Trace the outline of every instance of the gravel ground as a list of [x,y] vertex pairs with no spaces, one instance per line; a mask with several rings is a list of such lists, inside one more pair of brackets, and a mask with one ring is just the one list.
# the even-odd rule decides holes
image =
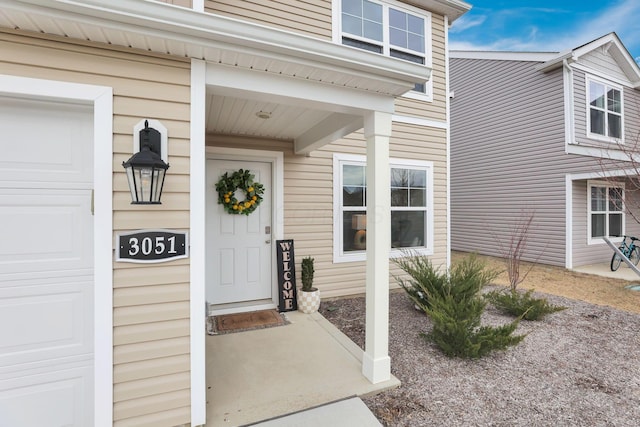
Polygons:
[[[432,326],[428,317],[415,309],[403,291],[393,291],[390,296],[390,354],[393,373],[403,384],[398,388],[363,399],[384,426],[640,426],[640,315],[607,307],[551,295],[537,294],[545,297],[552,303],[565,306],[567,310],[552,314],[537,322],[522,321],[516,332],[527,336],[520,344],[505,351],[495,352],[479,360],[448,358],[436,347],[419,336],[419,332],[428,332]],[[360,346],[364,347],[364,297],[323,301],[320,312]],[[483,324],[497,325],[510,322],[511,318],[502,315],[489,306],[483,318]]]

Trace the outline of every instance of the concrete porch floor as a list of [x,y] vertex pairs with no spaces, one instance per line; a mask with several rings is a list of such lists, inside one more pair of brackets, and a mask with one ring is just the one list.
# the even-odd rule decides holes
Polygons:
[[[384,383],[372,384],[362,375],[362,350],[317,312],[309,315],[298,312],[289,312],[285,314],[290,324],[278,327],[206,337],[207,389],[207,427],[230,426],[241,426],[294,413],[355,396],[363,396],[399,386],[399,380],[394,377]],[[308,411],[309,416],[317,416],[319,411]],[[342,405],[331,405],[327,408],[341,409]]]
[[637,282],[640,282],[640,277],[630,268],[626,264],[622,263],[617,271],[611,271],[609,262],[605,263],[602,263],[587,265],[576,267],[573,270],[577,272],[597,275],[601,276]]

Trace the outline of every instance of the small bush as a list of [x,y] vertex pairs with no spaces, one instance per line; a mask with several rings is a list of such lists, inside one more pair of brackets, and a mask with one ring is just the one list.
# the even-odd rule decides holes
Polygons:
[[564,306],[558,306],[551,304],[544,298],[536,298],[532,296],[534,290],[529,290],[524,293],[513,290],[502,291],[497,290],[486,293],[484,298],[501,312],[527,320],[533,321],[540,320],[546,315],[566,309]]
[[431,307],[431,299],[451,295],[458,300],[475,296],[487,284],[496,278],[499,274],[498,270],[487,269],[485,263],[478,259],[474,253],[452,265],[448,272],[441,273],[432,264],[428,258],[418,255],[409,255],[402,258],[394,259],[394,263],[410,276],[406,278],[397,276],[395,278],[399,284],[407,293],[410,298],[424,311]]
[[487,303],[480,297],[465,298],[458,300],[453,296],[449,295],[442,298],[436,298],[431,301],[432,305],[427,311],[434,324],[432,331],[427,334],[421,334],[425,339],[434,342],[448,357],[479,358],[495,350],[503,350],[518,343],[524,339],[524,335],[513,335],[518,325],[518,320],[499,327],[481,326],[479,321]]
[[523,339],[524,335],[513,335],[519,320],[500,327],[480,326],[480,320],[487,303],[480,295],[480,290],[497,275],[496,271],[486,269],[484,264],[473,255],[455,264],[446,272],[438,272],[426,258],[418,256],[411,256],[394,262],[410,275],[409,279],[396,278],[412,300],[433,320],[433,329],[429,334],[420,334],[426,339],[433,342],[449,357],[479,358],[494,350],[501,350],[518,343]]

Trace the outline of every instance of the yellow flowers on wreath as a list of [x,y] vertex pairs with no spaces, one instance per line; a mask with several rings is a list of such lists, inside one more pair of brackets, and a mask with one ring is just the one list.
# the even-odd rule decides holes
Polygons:
[[[264,185],[254,181],[254,175],[248,170],[241,169],[231,174],[225,173],[216,184],[216,190],[218,193],[218,203],[223,205],[225,211],[231,214],[241,214],[248,215],[254,211],[260,205],[264,191]],[[241,190],[245,195],[245,200],[239,201],[235,196],[236,190]]]

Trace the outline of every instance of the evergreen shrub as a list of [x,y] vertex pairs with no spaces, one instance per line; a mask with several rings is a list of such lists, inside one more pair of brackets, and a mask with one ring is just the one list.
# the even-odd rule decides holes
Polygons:
[[412,255],[394,261],[410,278],[395,277],[400,285],[407,293],[410,299],[430,317],[433,323],[433,329],[427,334],[420,334],[426,339],[436,344],[448,357],[479,358],[495,350],[502,350],[519,343],[525,335],[514,335],[519,319],[509,324],[497,327],[481,326],[481,316],[488,302],[480,295],[481,289],[498,275],[497,271],[488,269],[474,254],[456,263],[447,271],[441,272],[436,269],[429,260],[421,256]]
[[531,321],[541,320],[544,317],[549,314],[564,310],[567,307],[550,304],[545,298],[537,298],[533,297],[533,289],[529,290],[524,293],[519,292],[513,289],[504,291],[500,290],[492,291],[485,294],[484,298],[501,312],[523,319]]

